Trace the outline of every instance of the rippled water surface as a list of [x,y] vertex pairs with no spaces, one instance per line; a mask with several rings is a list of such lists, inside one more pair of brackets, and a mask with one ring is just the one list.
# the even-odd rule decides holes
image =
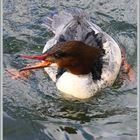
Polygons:
[[[43,70],[37,70],[31,75],[29,79],[21,80],[12,80],[4,70],[3,96],[4,116],[4,140],[80,140],[136,140],[137,135],[136,126],[137,122],[136,117],[137,110],[136,109],[137,100],[136,89],[136,79],[134,82],[130,82],[126,77],[122,83],[116,82],[113,87],[106,89],[91,99],[81,101],[64,98],[57,90],[54,84]],[[34,54],[41,53],[46,41],[50,39],[53,35],[51,32],[41,25],[43,17],[44,17],[51,11],[61,10],[68,7],[78,7],[83,9],[89,13],[93,22],[101,27],[106,32],[112,36],[118,43],[121,48],[125,48],[128,62],[132,65],[135,72],[135,78],[136,76],[137,47],[136,40],[137,23],[136,16],[136,1],[132,0],[121,0],[117,1],[111,0],[65,0],[56,1],[52,0],[3,0],[4,36],[3,35],[4,49],[4,69],[15,68],[20,68],[28,63],[33,62],[30,60],[16,59],[14,55],[23,53],[28,54]]]

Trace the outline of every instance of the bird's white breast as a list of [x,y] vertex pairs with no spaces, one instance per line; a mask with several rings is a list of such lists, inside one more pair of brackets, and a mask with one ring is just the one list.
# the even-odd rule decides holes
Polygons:
[[[57,88],[61,91],[63,91],[63,92],[78,98],[85,99],[83,98],[88,98],[94,95],[95,92],[93,92],[92,84],[93,84],[92,78],[91,74],[83,75],[75,75],[68,72],[65,72],[58,80],[56,84]],[[97,91],[97,87],[95,87],[94,90]]]

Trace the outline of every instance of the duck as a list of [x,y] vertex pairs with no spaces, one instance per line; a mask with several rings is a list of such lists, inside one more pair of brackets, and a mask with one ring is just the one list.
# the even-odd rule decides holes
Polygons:
[[50,15],[44,19],[44,25],[55,34],[50,40],[48,40],[44,47],[42,54],[30,56],[24,55],[17,55],[19,57],[38,60],[38,63],[29,65],[19,70],[22,71],[35,69],[42,68],[46,71],[49,76],[56,84],[57,89],[61,92],[66,94],[80,99],[84,99],[92,97],[104,89],[113,85],[119,73],[122,60],[120,48],[116,42],[111,36],[106,33],[98,26],[91,21],[90,17],[84,10],[76,8],[66,9],[56,13],[56,12]]

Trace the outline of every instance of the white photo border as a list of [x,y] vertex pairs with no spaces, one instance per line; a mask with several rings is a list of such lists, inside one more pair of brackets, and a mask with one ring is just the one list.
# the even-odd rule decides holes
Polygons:
[[1,0],[0,3],[1,7],[0,5],[0,71],[1,69],[0,74],[0,85],[1,83],[0,90],[0,139],[3,140],[3,89],[2,91],[3,85],[3,0]]

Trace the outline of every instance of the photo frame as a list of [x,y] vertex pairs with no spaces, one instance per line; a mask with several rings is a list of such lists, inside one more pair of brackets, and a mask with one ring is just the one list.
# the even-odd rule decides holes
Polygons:
[[[65,139],[85,139],[94,140],[98,139],[103,140],[110,139],[139,139],[139,60],[139,1],[122,0],[118,2],[111,0],[103,0],[75,1],[70,0],[66,1],[63,0],[59,1],[52,0],[46,1],[28,1],[6,0],[1,2],[1,139],[5,139],[9,140],[13,139],[22,140],[20,139],[32,140],[36,139],[43,140],[56,139],[60,140]],[[80,8],[89,15],[91,22],[97,25],[106,33],[112,37],[119,46],[124,50],[127,63],[132,66],[134,74],[134,82],[129,81],[128,75],[120,79],[121,71],[113,86],[105,89],[89,99],[80,100],[76,98],[72,98],[62,93],[56,88],[55,84],[43,70],[33,71],[29,78],[17,79],[12,79],[8,72],[11,69],[20,69],[35,60],[16,58],[17,55],[22,54],[29,56],[41,54],[47,41],[54,37],[53,32],[44,25],[48,16],[51,20],[51,16],[62,11],[70,8]]]

